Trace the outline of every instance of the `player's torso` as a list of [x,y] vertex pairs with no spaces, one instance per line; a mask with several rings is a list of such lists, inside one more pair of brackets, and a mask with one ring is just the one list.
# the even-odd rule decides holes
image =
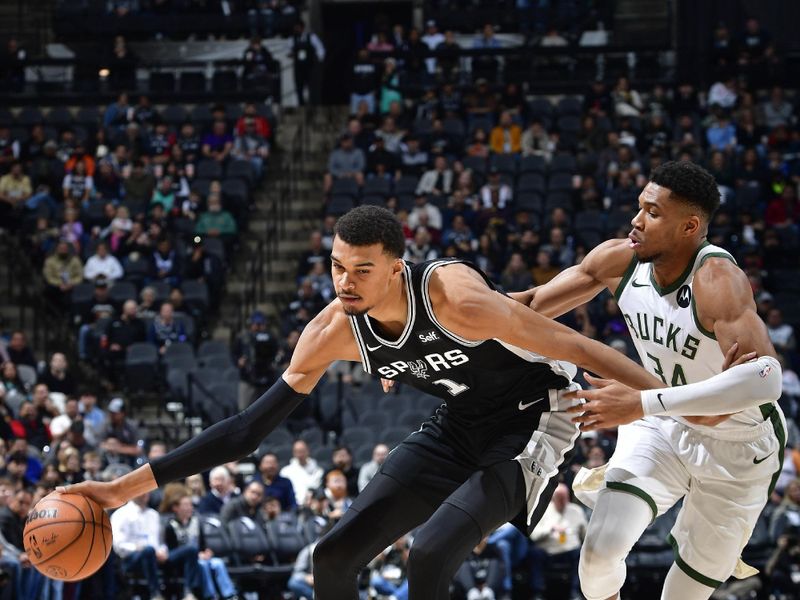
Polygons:
[[397,339],[388,339],[382,335],[379,326],[366,315],[350,318],[365,370],[376,376],[404,383],[444,400],[446,405],[442,412],[451,421],[462,427],[485,427],[493,423],[521,417],[530,406],[538,412],[549,409],[548,400],[537,402],[543,390],[566,387],[576,370],[573,365],[548,359],[495,340],[475,342],[460,337],[444,328],[437,319],[428,294],[428,283],[434,270],[453,261],[440,260],[406,266],[405,278],[408,303],[408,314],[405,328]]
[[[713,257],[723,257],[734,261],[730,254],[721,248],[705,243],[676,282],[666,288],[660,287],[652,277],[652,263],[637,263],[628,277],[624,278],[617,293],[618,303],[644,367],[670,387],[702,381],[721,372],[724,356],[713,333],[704,329],[698,319],[693,287],[694,275],[706,259]],[[694,425],[677,416],[678,421],[696,428],[706,430],[712,436],[714,430],[724,430],[748,428],[763,423],[764,418],[758,407],[740,412],[713,428]]]

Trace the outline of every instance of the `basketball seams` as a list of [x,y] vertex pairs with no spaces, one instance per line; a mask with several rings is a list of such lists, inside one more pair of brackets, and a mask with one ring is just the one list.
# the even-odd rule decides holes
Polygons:
[[[56,498],[52,498],[48,501],[65,504],[75,509],[82,516],[82,526],[80,531],[76,537],[63,547],[53,554],[49,556],[46,560],[38,563],[31,563],[37,566],[43,565],[58,556],[73,545],[77,541],[81,539],[86,528],[86,521],[85,516],[79,507],[67,501]],[[50,523],[45,523],[29,530],[28,529],[28,534],[44,526],[53,524],[52,522]],[[58,523],[77,523],[77,520],[71,520],[69,521],[58,521]]]
[[91,515],[92,531],[90,544],[84,560],[79,569],[74,573],[73,577],[77,577],[85,567],[91,555],[94,546],[96,533],[96,516],[92,506],[86,497],[82,496],[83,499],[86,504]]

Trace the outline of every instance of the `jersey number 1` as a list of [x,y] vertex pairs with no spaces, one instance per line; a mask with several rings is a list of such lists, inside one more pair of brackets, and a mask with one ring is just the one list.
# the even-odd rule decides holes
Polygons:
[[451,396],[456,396],[470,389],[467,385],[457,383],[449,379],[438,379],[438,380],[431,382],[435,385],[441,385],[445,387]]

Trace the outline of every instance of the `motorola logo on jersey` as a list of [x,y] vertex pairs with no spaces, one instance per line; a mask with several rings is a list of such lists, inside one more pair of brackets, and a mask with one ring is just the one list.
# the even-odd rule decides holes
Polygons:
[[435,330],[430,330],[422,332],[417,332],[417,335],[420,342],[424,344],[437,341],[441,339]]
[[469,361],[469,357],[457,348],[443,353],[432,353],[424,356],[422,359],[414,361],[395,361],[378,369],[378,373],[385,378],[393,378],[404,372],[408,372],[421,379],[426,379],[429,377],[428,372],[428,368],[432,369],[434,372],[445,371],[466,363]]
[[691,301],[691,288],[687,285],[683,285],[679,290],[677,294],[677,303],[680,307],[684,308],[688,307]]

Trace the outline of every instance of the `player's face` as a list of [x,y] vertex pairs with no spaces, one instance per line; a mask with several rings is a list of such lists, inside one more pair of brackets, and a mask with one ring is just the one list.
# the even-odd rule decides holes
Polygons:
[[686,225],[691,211],[684,203],[670,199],[671,191],[650,181],[639,196],[639,211],[632,220],[633,228],[629,235],[629,243],[640,262],[650,262],[657,261],[665,254],[669,254],[682,244],[687,237]]
[[389,293],[391,282],[402,273],[402,261],[385,253],[382,244],[375,244],[368,246],[354,246],[346,243],[336,236],[333,243],[331,258],[332,262],[332,277],[337,295],[347,315],[360,315],[366,313],[386,299]]

